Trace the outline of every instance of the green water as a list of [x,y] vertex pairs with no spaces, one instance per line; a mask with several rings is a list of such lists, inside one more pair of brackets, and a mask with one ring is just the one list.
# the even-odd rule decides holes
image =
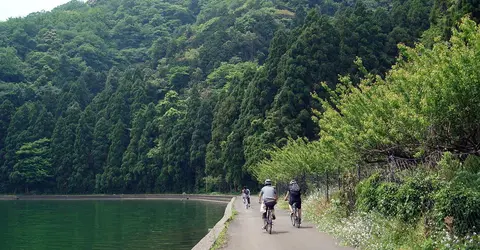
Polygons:
[[86,201],[0,201],[0,250],[21,249],[29,250],[84,249],[174,249],[190,249],[202,238],[207,234],[209,228],[213,227],[222,216],[226,205],[222,203],[213,203],[197,201],[149,200],[138,200],[110,201],[106,200]]

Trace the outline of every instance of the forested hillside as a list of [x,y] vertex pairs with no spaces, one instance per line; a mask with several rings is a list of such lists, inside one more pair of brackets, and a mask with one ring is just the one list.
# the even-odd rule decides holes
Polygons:
[[[478,19],[479,9],[475,1],[411,0],[356,1],[352,0],[126,0],[90,0],[85,3],[72,1],[47,13],[34,13],[24,18],[10,19],[0,24],[0,192],[73,193],[120,193],[231,191],[246,183],[254,183],[249,170],[267,156],[265,149],[285,146],[289,138],[318,139],[321,128],[311,118],[315,111],[323,112],[321,102],[330,95],[320,82],[335,88],[339,75],[349,75],[355,85],[363,75],[353,63],[357,57],[361,58],[367,71],[383,76],[396,60],[398,43],[412,45],[422,39],[427,45],[433,43],[434,37],[449,38],[451,26],[467,12]],[[312,97],[311,92],[318,93],[319,99]]]

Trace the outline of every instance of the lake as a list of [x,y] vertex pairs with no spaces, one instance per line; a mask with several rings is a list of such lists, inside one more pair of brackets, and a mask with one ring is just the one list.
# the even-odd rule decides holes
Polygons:
[[212,228],[223,216],[226,203],[221,203],[186,200],[111,200],[23,201],[0,201],[0,250],[16,250],[91,249],[105,250],[109,249],[190,249],[208,233],[208,228]]

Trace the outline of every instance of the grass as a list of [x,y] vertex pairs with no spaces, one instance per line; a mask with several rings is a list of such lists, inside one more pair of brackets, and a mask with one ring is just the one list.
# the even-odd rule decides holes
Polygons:
[[221,231],[218,237],[215,241],[210,250],[216,250],[220,249],[226,244],[227,238],[227,233],[229,226],[229,225],[234,218],[238,215],[238,213],[232,206],[232,216],[226,221],[224,229]]
[[288,202],[283,199],[278,199],[278,201],[277,206],[281,209],[285,210],[289,210],[289,206]]

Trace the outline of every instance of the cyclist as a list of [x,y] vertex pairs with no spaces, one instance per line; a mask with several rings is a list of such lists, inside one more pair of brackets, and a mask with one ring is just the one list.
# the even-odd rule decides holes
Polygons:
[[[267,207],[272,210],[272,219],[274,220],[276,219],[274,211],[274,206],[276,205],[278,197],[275,188],[273,187],[270,179],[266,179],[264,184],[266,185],[261,189],[261,191],[259,195],[259,203],[261,203],[260,211],[262,215],[262,219],[265,220],[266,218],[266,209]],[[261,228],[265,230],[265,226]]]
[[242,190],[242,197],[244,201],[244,203],[247,203],[249,207],[250,205],[250,191],[245,185]]
[[293,215],[293,210],[292,206],[295,202],[298,210],[299,223],[301,223],[301,189],[297,182],[295,180],[291,180],[289,184],[289,188],[285,197],[286,202],[288,198],[289,207],[292,215]]

